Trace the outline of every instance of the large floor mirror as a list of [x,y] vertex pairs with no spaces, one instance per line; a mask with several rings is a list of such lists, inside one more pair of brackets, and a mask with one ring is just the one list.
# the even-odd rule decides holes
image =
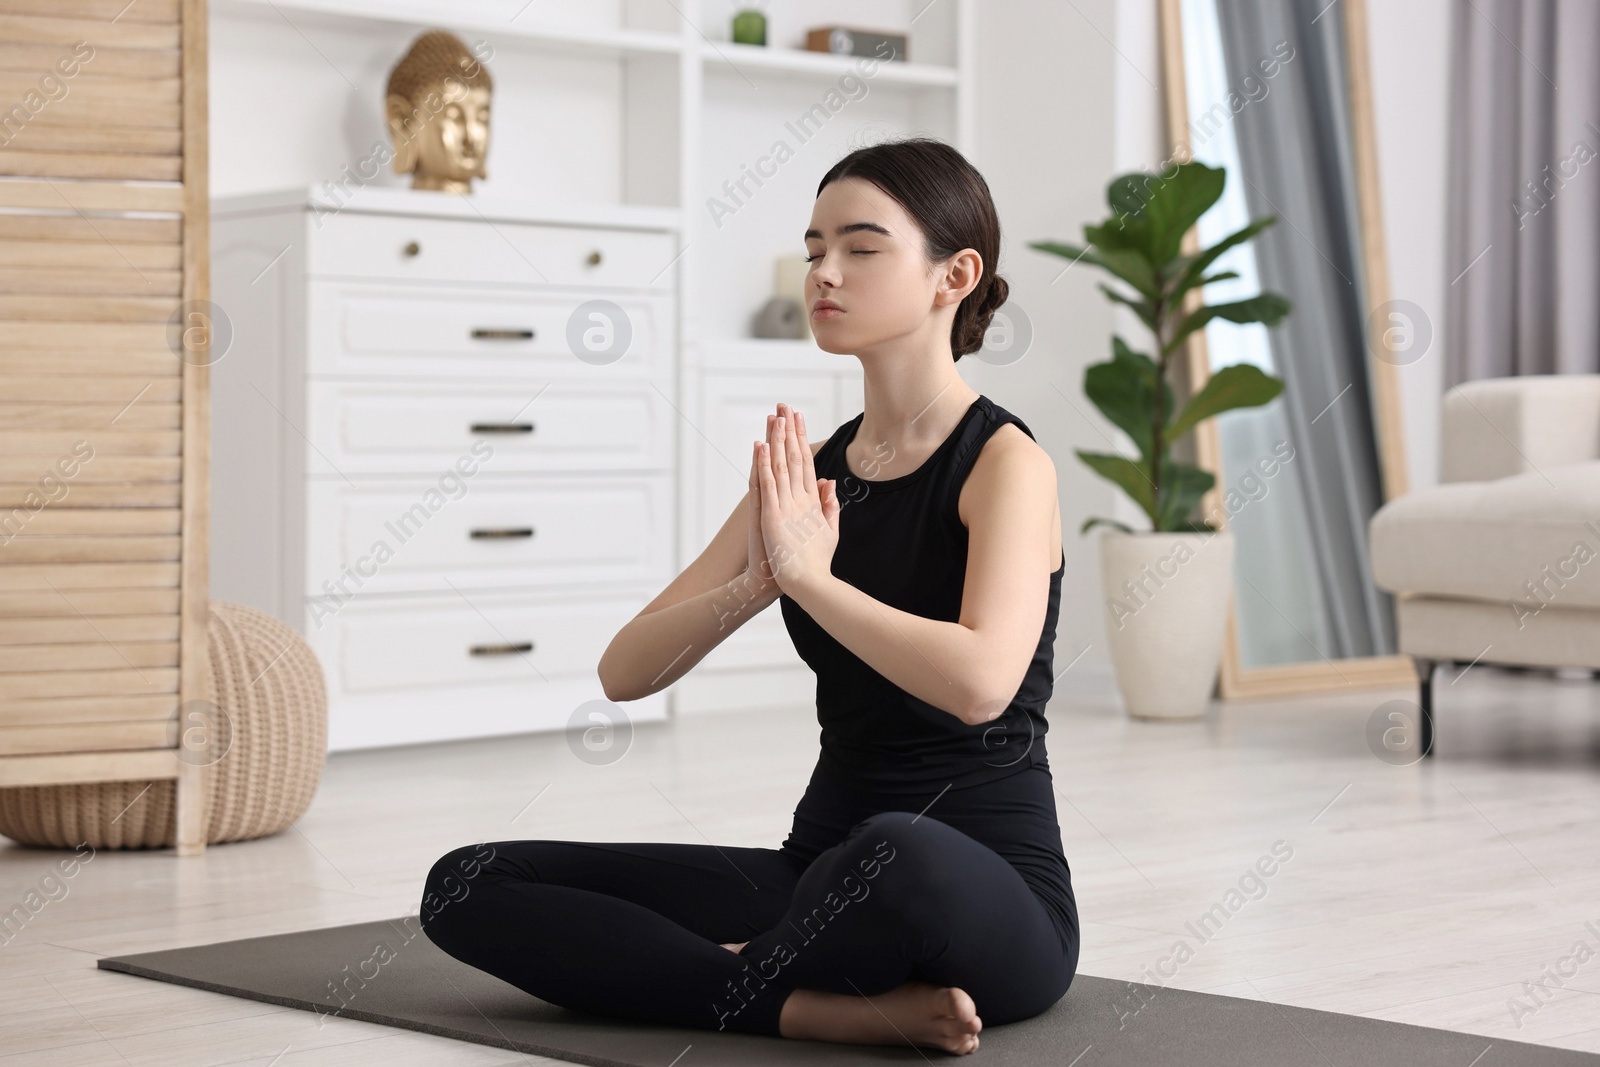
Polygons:
[[1217,260],[1214,269],[1237,271],[1239,278],[1207,286],[1205,303],[1220,303],[1272,289],[1292,300],[1294,312],[1276,328],[1216,321],[1190,336],[1185,360],[1190,388],[1197,391],[1213,369],[1248,360],[1285,381],[1283,394],[1265,407],[1229,411],[1201,425],[1194,442],[1196,461],[1218,479],[1201,512],[1236,535],[1235,591],[1218,680],[1223,699],[1414,683],[1412,660],[1397,654],[1393,597],[1374,585],[1367,550],[1367,522],[1380,505],[1408,488],[1400,420],[1399,369],[1426,353],[1428,328],[1419,308],[1390,300],[1377,184],[1364,3],[1355,0],[1160,0],[1165,103],[1171,156],[1227,168],[1224,195],[1187,236],[1187,251],[1210,245],[1258,216],[1276,214],[1279,222]]

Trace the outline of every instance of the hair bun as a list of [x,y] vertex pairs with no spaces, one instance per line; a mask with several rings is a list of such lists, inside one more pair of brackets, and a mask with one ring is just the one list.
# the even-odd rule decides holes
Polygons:
[[[958,312],[955,328],[956,335],[953,345],[953,353],[956,359],[981,349],[994,315],[1009,297],[1009,285],[1004,278],[996,275],[991,277],[988,286],[972,306],[970,314],[962,315]],[[968,300],[973,300],[973,296],[969,293]]]
[[986,329],[991,316],[1007,301],[1009,294],[1009,285],[1004,278],[997,275],[992,278],[991,283],[980,306],[980,316]]

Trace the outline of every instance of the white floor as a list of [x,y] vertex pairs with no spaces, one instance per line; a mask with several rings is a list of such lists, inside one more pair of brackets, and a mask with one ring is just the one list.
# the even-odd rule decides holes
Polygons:
[[[1370,718],[1400,691],[1368,691],[1331,698],[1218,705],[1197,725],[1129,722],[1112,695],[1058,683],[1049,739],[1063,837],[1084,928],[1080,972],[1471,1032],[1600,1053],[1600,682],[1482,668],[1440,670],[1438,756],[1401,767],[1376,758],[1365,737]],[[512,838],[696,841],[777,847],[816,755],[816,725],[808,707],[788,711],[707,715],[640,727],[623,759],[601,767],[578,760],[560,734],[334,755],[310,812],[276,838],[212,847],[202,859],[178,861],[171,852],[97,854],[0,954],[0,1064],[274,1064],[505,1064],[553,1061],[96,970],[96,957],[414,914],[422,879],[433,859],[458,844]],[[0,907],[17,903],[64,854],[0,845]],[[1244,876],[1278,842],[1288,859],[1257,887]],[[1200,917],[1216,905],[1223,922],[1202,940]]]

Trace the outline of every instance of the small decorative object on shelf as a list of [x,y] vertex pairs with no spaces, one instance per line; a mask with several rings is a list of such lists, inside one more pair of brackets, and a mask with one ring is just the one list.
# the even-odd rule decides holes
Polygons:
[[385,113],[395,150],[393,165],[396,173],[413,173],[412,188],[463,194],[472,192],[472,178],[486,178],[486,157],[492,80],[486,67],[462,40],[447,31],[433,30],[420,35],[390,73],[386,91]]
[[798,332],[794,334],[763,334],[758,332],[756,336],[777,336],[810,339],[812,335],[807,311],[806,282],[811,266],[808,257],[801,255],[775,257],[773,295],[794,305],[797,309]]
[[805,46],[807,50],[854,56],[869,56],[903,62],[908,60],[908,39],[906,34],[893,34],[840,26],[826,26],[808,30]]
[[803,339],[806,335],[804,307],[791,298],[775,296],[768,299],[756,316],[754,330],[754,337],[772,339]]
[[766,16],[760,9],[747,8],[741,10],[734,15],[732,25],[732,41],[736,43],[761,46],[766,45]]

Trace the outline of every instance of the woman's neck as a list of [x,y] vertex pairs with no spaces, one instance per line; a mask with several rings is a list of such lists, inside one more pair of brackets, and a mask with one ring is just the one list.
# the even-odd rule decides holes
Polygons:
[[891,381],[875,380],[870,371],[864,375],[864,414],[856,435],[856,441],[888,442],[895,449],[920,454],[924,445],[933,447],[946,438],[979,395],[951,367],[948,377],[935,381],[901,377]]

